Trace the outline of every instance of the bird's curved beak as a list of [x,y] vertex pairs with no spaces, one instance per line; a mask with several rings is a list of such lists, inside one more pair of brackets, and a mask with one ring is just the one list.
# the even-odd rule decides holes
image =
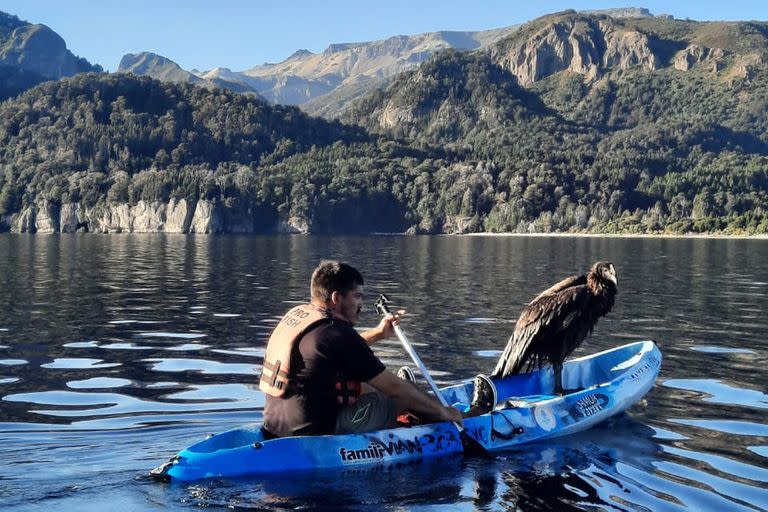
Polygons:
[[615,268],[613,265],[610,265],[608,278],[617,286],[618,285],[618,281]]

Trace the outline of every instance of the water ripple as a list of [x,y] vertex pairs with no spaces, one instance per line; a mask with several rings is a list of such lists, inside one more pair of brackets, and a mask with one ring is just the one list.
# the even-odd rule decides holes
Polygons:
[[166,372],[175,372],[196,371],[205,374],[242,374],[255,376],[260,368],[259,365],[228,363],[199,359],[157,359],[152,358],[141,360],[147,362],[154,363],[151,368],[153,371]]
[[111,388],[115,388],[127,386],[131,384],[131,381],[127,379],[104,377],[96,377],[88,379],[67,382],[67,386],[74,389],[88,389]]
[[730,420],[714,419],[710,420],[684,419],[672,418],[668,420],[674,423],[696,427],[731,434],[746,436],[755,436],[768,437],[768,425],[736,420]]
[[102,363],[103,359],[77,358],[56,358],[53,362],[40,365],[42,368],[57,369],[82,369],[105,368],[110,368],[120,366],[122,363]]
[[0,365],[8,366],[12,366],[23,365],[28,364],[28,361],[23,359],[0,359]]
[[735,387],[725,384],[718,380],[704,379],[671,379],[663,382],[663,385],[667,387],[686,390],[703,393],[709,396],[702,399],[705,402],[717,403],[727,405],[740,405],[764,409],[768,408],[768,395],[759,391],[746,389]]
[[[713,353],[718,354],[722,353],[726,354],[730,353],[739,354],[754,354],[754,351],[749,349],[737,348],[732,348],[716,346],[695,346],[690,348],[692,350],[705,353]],[[725,331],[729,333],[731,331]]]
[[142,332],[136,334],[136,336],[145,337],[168,338],[195,339],[203,338],[207,336],[206,334],[202,333],[183,333],[161,332]]

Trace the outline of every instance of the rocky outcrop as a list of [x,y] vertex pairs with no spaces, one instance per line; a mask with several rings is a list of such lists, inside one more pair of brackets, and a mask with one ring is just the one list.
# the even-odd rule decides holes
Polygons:
[[217,233],[222,231],[222,222],[221,215],[216,205],[208,201],[199,201],[195,209],[189,229],[189,233]]
[[188,233],[193,216],[195,212],[195,203],[190,203],[183,199],[179,200],[171,199],[166,208],[165,223],[165,232],[172,233]]
[[[257,226],[270,225],[269,219],[256,219],[252,210],[235,207],[229,208],[210,201],[192,201],[171,199],[168,203],[140,201],[134,206],[125,204],[101,205],[91,208],[85,207],[77,203],[67,203],[58,208],[46,204],[29,206],[14,214],[4,216],[0,221],[14,233],[69,233],[82,232],[105,233],[195,233],[203,234],[227,232],[234,233],[247,233],[257,231]],[[307,224],[295,218],[286,222],[272,223],[275,230],[288,233],[308,233]]]
[[155,231],[165,231],[165,214],[166,206],[161,203],[147,202],[141,201],[130,210],[130,231],[137,233],[145,233]]
[[305,234],[309,233],[309,226],[306,220],[292,217],[287,220],[279,220],[277,227],[277,232],[281,234]]
[[[600,15],[606,15],[615,18],[651,18],[655,16],[646,8],[627,7],[625,8],[615,8],[578,11],[583,14]],[[659,15],[662,16],[670,16],[668,15]]]
[[628,69],[638,67],[656,71],[660,66],[659,60],[650,47],[648,36],[637,31],[616,29],[601,23],[605,40],[605,52],[602,64],[604,68],[611,68]]
[[112,233],[131,232],[133,224],[132,210],[131,206],[124,204],[109,206],[104,206],[87,212],[88,224],[88,231],[106,233]]
[[64,233],[71,233],[87,231],[88,223],[88,219],[85,208],[76,203],[66,203],[61,206],[59,220],[59,232]]
[[501,59],[501,65],[512,72],[521,84],[527,85],[558,72],[567,70],[595,78],[602,53],[600,46],[601,34],[589,19],[572,19],[567,21],[548,24],[518,45],[511,47]]
[[758,53],[751,53],[740,56],[734,60],[727,74],[726,78],[730,80],[739,79],[751,80],[755,75],[758,68],[764,64],[764,57]]
[[482,227],[477,217],[457,216],[450,216],[444,220],[445,222],[442,229],[445,234],[462,234],[473,233],[482,231]]
[[722,60],[725,55],[725,51],[719,48],[709,48],[693,44],[675,54],[673,61],[674,67],[681,71],[687,71],[695,66],[703,63],[707,64],[711,63],[712,71],[716,72],[723,68]]
[[45,25],[31,24],[11,15],[0,11],[0,66],[7,67],[37,74],[46,79],[56,79],[82,72],[93,71],[101,71],[100,66],[93,66],[85,60],[77,57],[67,50],[65,41],[55,32]]
[[16,215],[10,215],[7,221],[10,226],[11,232],[20,233],[53,233],[58,231],[58,210],[47,203],[41,205],[28,207],[24,209]]
[[49,204],[45,204],[36,212],[34,220],[35,226],[35,231],[38,233],[53,233],[58,230],[59,222],[59,213],[57,208]]
[[496,48],[492,53],[494,60],[513,73],[521,84],[527,85],[564,70],[583,75],[589,80],[597,78],[603,70],[610,68],[628,69],[638,67],[653,70],[660,68],[659,59],[652,50],[648,36],[635,30],[626,29],[607,18],[599,19],[575,15],[568,15],[541,24],[538,29],[524,38]]
[[10,222],[11,228],[11,232],[18,233],[32,233],[36,232],[34,218],[35,220],[35,209],[32,207],[23,209],[17,216],[11,216]]
[[389,129],[399,126],[410,125],[416,119],[417,113],[412,109],[389,103],[385,106],[379,117],[379,123],[381,127]]

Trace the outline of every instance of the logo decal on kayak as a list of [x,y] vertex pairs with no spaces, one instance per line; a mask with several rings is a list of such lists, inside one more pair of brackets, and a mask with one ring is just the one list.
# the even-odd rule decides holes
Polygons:
[[632,380],[636,380],[652,369],[656,369],[660,365],[660,361],[654,357],[650,357],[644,364],[636,368],[628,377]]
[[366,448],[360,449],[349,449],[343,447],[339,449],[339,454],[343,462],[348,463],[354,463],[360,461],[381,460],[393,455],[399,455],[405,452],[412,453],[422,453],[422,445],[419,439],[409,440],[405,440],[397,439],[385,443],[379,440],[373,440]]
[[536,407],[534,410],[534,418],[537,424],[544,430],[548,432],[554,429],[557,425],[557,421],[553,411],[549,407],[545,407]]
[[595,393],[597,394],[591,394],[581,398],[570,408],[570,414],[577,419],[581,419],[589,417],[605,409],[609,403],[609,397],[603,394]]

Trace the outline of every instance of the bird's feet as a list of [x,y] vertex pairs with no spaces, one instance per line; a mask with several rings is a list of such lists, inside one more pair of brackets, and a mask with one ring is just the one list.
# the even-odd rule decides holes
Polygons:
[[489,377],[479,373],[474,380],[473,398],[469,409],[464,415],[464,417],[472,417],[481,415],[490,412],[496,405],[498,398],[495,386]]
[[403,366],[397,370],[396,375],[399,378],[411,382],[415,382],[416,380],[414,373],[409,366]]

